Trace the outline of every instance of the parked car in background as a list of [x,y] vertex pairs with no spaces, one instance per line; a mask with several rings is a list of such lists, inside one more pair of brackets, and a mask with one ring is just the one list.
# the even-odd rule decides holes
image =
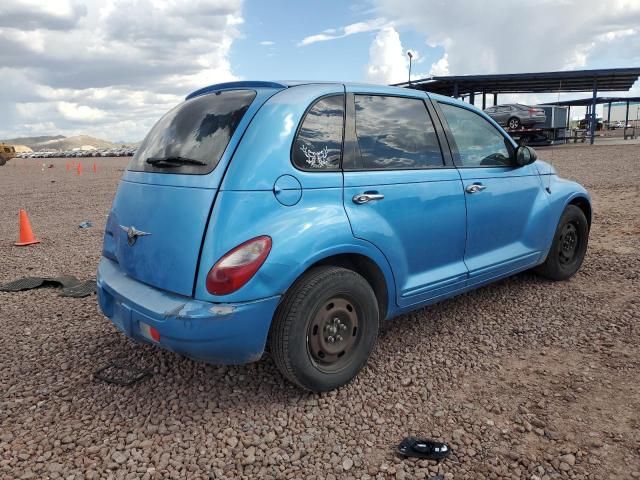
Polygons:
[[486,114],[495,120],[499,124],[510,129],[518,129],[524,127],[533,127],[537,124],[544,124],[546,120],[546,115],[543,109],[520,104],[505,104],[491,107],[484,110]]
[[[610,126],[610,129],[614,129],[625,128],[625,122],[623,121],[614,121],[616,122],[612,122]],[[631,126],[632,125],[628,124],[627,123],[626,128],[630,128]]]
[[127,336],[208,363],[238,364],[260,360],[267,344],[277,367],[288,380],[310,391],[327,391],[352,381],[372,352],[382,322],[530,268],[553,280],[565,280],[579,271],[587,246],[591,215],[590,197],[580,184],[563,179],[528,146],[519,147],[489,116],[461,101],[416,90],[358,84],[243,82],[213,85],[189,94],[184,102],[167,112],[150,131],[124,173],[107,220],[97,281],[100,310]]

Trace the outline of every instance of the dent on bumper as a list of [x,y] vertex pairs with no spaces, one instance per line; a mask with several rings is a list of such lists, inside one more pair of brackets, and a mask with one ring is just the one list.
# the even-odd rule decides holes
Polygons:
[[[99,305],[104,314],[126,335],[138,341],[156,344],[167,349],[194,359],[217,364],[240,364],[258,360],[262,355],[271,321],[281,296],[276,296],[251,302],[227,304],[215,304],[181,296],[157,289],[130,278],[119,269],[118,264],[104,257],[100,261],[97,277],[97,289]],[[141,323],[156,329],[160,335],[160,342],[153,342],[141,329]]]

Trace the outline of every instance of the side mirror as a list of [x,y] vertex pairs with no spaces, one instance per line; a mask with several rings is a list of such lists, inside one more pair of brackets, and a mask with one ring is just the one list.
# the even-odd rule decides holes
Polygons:
[[526,166],[532,163],[537,160],[537,155],[536,151],[532,148],[527,146],[520,146],[516,149],[515,156],[515,162],[518,167]]

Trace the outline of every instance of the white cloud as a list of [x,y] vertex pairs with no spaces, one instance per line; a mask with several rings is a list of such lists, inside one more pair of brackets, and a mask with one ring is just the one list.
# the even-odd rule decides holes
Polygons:
[[[502,0],[486,0],[482,2],[471,2],[464,0],[448,0],[444,8],[441,0],[375,0],[377,14],[390,19],[405,28],[410,28],[423,34],[428,45],[443,47],[447,55],[448,70],[453,74],[482,74],[555,70],[585,67],[595,62],[612,67],[638,64],[640,53],[638,46],[640,18],[640,1],[636,0],[542,0],[538,2],[506,2]],[[609,55],[597,50],[604,44],[608,45]],[[622,64],[610,64],[611,57],[626,62]]]
[[432,64],[429,74],[431,76],[445,76],[449,75],[449,70],[448,53],[445,53],[438,61]]
[[353,23],[337,29],[333,28],[324,30],[322,33],[311,35],[304,38],[296,45],[300,46],[304,46],[319,42],[333,40],[343,38],[355,34],[379,30],[387,25],[389,23],[383,18],[377,18],[362,22]]
[[369,61],[366,72],[367,80],[376,83],[386,84],[402,82],[407,80],[408,76],[408,58],[403,48],[398,32],[392,27],[388,26],[380,30],[371,44],[369,52]]
[[63,101],[57,103],[57,108],[64,118],[68,120],[84,122],[92,122],[104,118],[105,112],[99,109],[84,105],[80,105],[76,103]]
[[267,41],[262,41],[261,40],[260,45],[265,46],[272,46],[276,43],[272,41],[266,40]]
[[39,28],[43,28],[61,30],[75,26],[81,18],[87,14],[87,8],[81,2],[66,0],[48,0],[44,2],[37,0],[4,0],[0,6],[0,27],[13,27],[20,28],[24,30],[34,30]]
[[242,22],[242,0],[202,0],[186,4],[178,0],[86,0],[82,2],[74,0],[1,0],[0,5],[0,111],[4,112],[0,126],[0,138],[32,134],[90,134],[110,139],[140,140],[157,118],[193,90],[209,84],[236,79],[229,60],[231,45],[240,34],[237,28]]

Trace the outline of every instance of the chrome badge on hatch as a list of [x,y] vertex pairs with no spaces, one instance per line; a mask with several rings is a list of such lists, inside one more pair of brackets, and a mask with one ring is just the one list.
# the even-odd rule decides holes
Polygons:
[[136,242],[138,237],[143,236],[151,235],[151,233],[138,230],[133,226],[129,227],[124,226],[120,224],[120,228],[127,233],[127,240],[129,246],[133,246]]

